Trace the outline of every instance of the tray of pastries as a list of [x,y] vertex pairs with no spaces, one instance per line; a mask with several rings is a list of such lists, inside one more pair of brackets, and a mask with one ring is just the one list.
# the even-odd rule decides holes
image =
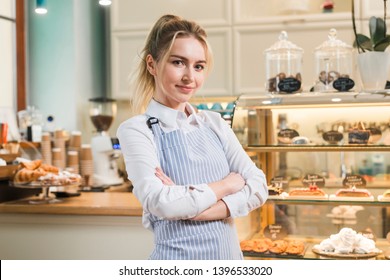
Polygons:
[[81,176],[79,174],[71,173],[67,171],[60,171],[57,167],[47,164],[42,163],[42,160],[38,159],[39,160],[27,161],[21,162],[15,172],[12,180],[11,185],[16,187],[31,188],[35,188],[45,186],[59,186],[76,185],[80,184],[81,180]]
[[346,228],[341,229],[339,233],[330,235],[330,237],[323,240],[318,244],[314,245],[312,249],[313,252],[324,257],[332,258],[355,259],[366,259],[373,258],[377,256],[383,252],[377,248],[376,249],[375,241],[366,237],[350,228]]
[[298,240],[286,240],[282,239],[276,240],[272,240],[268,238],[255,238],[241,241],[240,245],[242,252],[243,250],[244,255],[251,256],[273,257],[274,256],[283,257],[288,257],[303,258],[306,250],[305,242]]

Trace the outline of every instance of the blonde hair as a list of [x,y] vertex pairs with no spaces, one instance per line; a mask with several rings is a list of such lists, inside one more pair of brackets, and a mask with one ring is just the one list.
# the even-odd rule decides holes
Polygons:
[[149,72],[147,68],[146,59],[148,55],[151,55],[156,62],[166,63],[171,49],[176,38],[185,37],[193,37],[203,44],[205,49],[207,66],[206,69],[206,73],[210,73],[213,62],[212,51],[207,41],[207,35],[204,29],[195,22],[186,20],[178,16],[168,14],[159,18],[151,30],[146,40],[146,42],[141,54],[141,60],[137,68],[130,77],[131,81],[130,99],[131,115],[135,115],[143,113],[152,98],[155,91],[155,82],[154,77]]

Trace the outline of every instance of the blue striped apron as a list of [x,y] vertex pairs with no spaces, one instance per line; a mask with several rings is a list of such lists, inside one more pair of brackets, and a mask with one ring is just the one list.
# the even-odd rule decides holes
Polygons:
[[[179,129],[168,133],[163,132],[156,118],[149,118],[148,123],[152,130],[158,151],[158,156],[161,167],[165,174],[171,178],[178,185],[185,185],[207,183],[221,180],[229,174],[230,170],[221,142],[215,133],[209,128],[201,124],[193,131],[185,133]],[[155,247],[150,257],[151,260],[164,259],[202,260],[217,259],[243,259],[233,219],[229,218],[221,220],[207,221],[175,220],[165,220],[150,214],[150,220],[153,228]]]

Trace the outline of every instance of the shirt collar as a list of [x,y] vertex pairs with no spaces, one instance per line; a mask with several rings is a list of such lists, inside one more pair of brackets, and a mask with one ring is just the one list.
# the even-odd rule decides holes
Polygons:
[[[152,99],[149,104],[146,110],[146,115],[156,118],[166,126],[171,127],[177,127],[177,120],[181,119],[179,120],[187,119],[186,113],[171,108],[159,103],[153,99]],[[190,116],[195,116],[195,110],[191,105],[191,104],[187,102],[186,105],[186,109],[190,114]]]

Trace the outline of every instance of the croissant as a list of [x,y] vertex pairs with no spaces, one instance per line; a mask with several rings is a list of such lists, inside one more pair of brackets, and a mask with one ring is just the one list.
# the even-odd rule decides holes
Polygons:
[[41,164],[40,168],[41,168],[45,171],[56,174],[60,173],[59,172],[59,168],[48,164]]
[[17,183],[29,183],[38,179],[38,178],[47,174],[47,172],[41,168],[35,169],[36,170],[32,170],[25,168],[18,170],[14,177],[14,182]]
[[32,170],[36,169],[40,167],[42,163],[42,160],[38,159],[37,160],[22,162],[20,163],[21,167],[31,170]]

